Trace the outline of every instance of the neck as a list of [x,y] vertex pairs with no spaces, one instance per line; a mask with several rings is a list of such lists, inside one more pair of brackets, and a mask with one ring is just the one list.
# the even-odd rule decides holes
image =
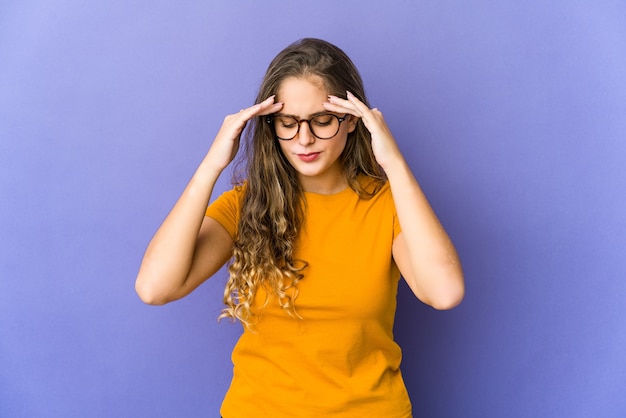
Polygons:
[[328,175],[311,177],[300,175],[299,178],[303,191],[312,193],[328,195],[338,193],[344,190],[348,187],[348,183],[342,173],[333,175],[329,172]]

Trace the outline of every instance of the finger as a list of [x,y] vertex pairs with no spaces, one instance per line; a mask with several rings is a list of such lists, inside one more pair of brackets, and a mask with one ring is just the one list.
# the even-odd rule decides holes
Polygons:
[[354,108],[354,106],[351,102],[346,99],[341,98],[333,95],[329,95],[328,98],[328,102],[346,107]]
[[250,117],[257,116],[261,116],[274,113],[281,109],[284,103],[278,102],[275,103],[275,95],[273,95],[261,102],[251,107],[253,111]]
[[242,109],[234,115],[242,121],[246,122],[252,118],[256,116],[266,115],[277,112],[282,107],[283,103],[274,103],[274,95],[261,102],[244,109]]
[[281,102],[277,102],[279,103],[273,103],[270,105],[266,107],[260,109],[258,113],[255,115],[259,116],[262,116],[272,114],[277,112],[283,107],[283,103]]
[[351,110],[351,114],[362,118],[366,117],[370,114],[370,110],[367,105],[362,102],[351,93],[347,92],[348,99],[342,99],[335,96],[329,96],[329,101],[333,103],[342,107],[347,110]]
[[340,104],[333,103],[329,101],[322,104],[326,110],[328,110],[332,112],[341,113],[347,113],[357,117],[361,117],[361,114],[357,110],[352,107],[348,107]]
[[354,105],[356,109],[364,113],[370,111],[369,107],[367,106],[349,91],[347,91],[347,100]]
[[328,98],[328,103],[329,103],[335,106],[344,110],[350,111],[351,113],[358,112],[360,112],[359,111],[355,105],[349,101],[348,100],[337,97],[338,96],[329,95]]

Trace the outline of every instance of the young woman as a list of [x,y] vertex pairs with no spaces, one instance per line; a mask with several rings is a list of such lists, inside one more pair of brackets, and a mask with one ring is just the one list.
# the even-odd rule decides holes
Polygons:
[[[222,316],[240,320],[245,328],[233,352],[234,376],[220,411],[224,417],[411,417],[411,405],[399,370],[401,352],[392,335],[398,280],[402,275],[418,299],[437,309],[449,309],[461,302],[465,291],[461,266],[454,247],[429,204],[400,151],[380,111],[369,107],[359,73],[349,58],[338,47],[317,39],[304,39],[287,47],[270,63],[255,105],[226,117],[207,154],[174,207],[148,245],[136,282],[136,289],[143,302],[160,305],[186,296],[229,261],[229,276],[224,295],[225,308]],[[244,130],[246,175],[232,190],[223,194],[207,208],[217,178],[235,157]]]

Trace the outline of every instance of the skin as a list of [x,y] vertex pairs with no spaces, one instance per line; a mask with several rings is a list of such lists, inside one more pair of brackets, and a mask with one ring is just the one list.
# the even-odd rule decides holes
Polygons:
[[437,309],[449,309],[459,304],[464,296],[464,280],[461,265],[456,251],[449,237],[431,207],[406,161],[402,155],[392,134],[384,119],[382,112],[375,108],[371,109],[347,91],[347,101],[330,95],[324,107],[331,111],[348,113],[363,120],[372,137],[372,148],[377,161],[387,174],[402,231],[394,240],[392,254],[404,278],[415,295],[423,302]]
[[[356,127],[356,117],[351,117],[340,125],[339,131],[333,138],[326,140],[319,140],[312,133],[307,123],[302,123],[298,134],[294,139],[287,141],[279,141],[280,148],[292,166],[297,170],[299,179],[304,191],[325,194],[332,194],[345,189],[348,185],[342,173],[339,157],[345,148],[348,133],[353,131]],[[328,95],[319,78],[313,77],[305,79],[292,77],[285,79],[282,83],[277,96],[280,101],[284,103],[280,113],[293,116],[297,119],[308,119],[315,114],[328,111],[323,104],[327,99]],[[314,162],[303,162],[297,155],[319,153]],[[335,112],[340,117],[344,116],[345,112],[340,114]]]
[[[273,96],[258,104],[226,117],[210,149],[177,202],[149,244],[143,259],[136,282],[136,292],[145,303],[159,305],[184,297],[221,268],[232,255],[232,238],[218,222],[204,215],[217,178],[233,159],[239,147],[239,138],[246,124],[251,118],[278,112],[305,119],[324,110],[341,116],[348,115],[336,136],[327,140],[319,140],[312,135],[307,123],[302,123],[298,135],[290,141],[279,141],[281,150],[298,173],[298,178],[305,191],[326,194],[336,193],[347,187],[338,158],[345,146],[348,133],[355,129],[357,120],[361,119],[371,134],[375,158],[387,174],[402,231],[393,242],[392,254],[403,276],[416,296],[425,303],[437,309],[449,309],[459,304],[464,295],[464,281],[461,266],[454,246],[437,218],[403,156],[380,111],[369,108],[348,92],[347,101],[327,94],[319,77],[284,79],[278,94],[278,103]],[[313,162],[304,162],[297,154],[320,153]]]

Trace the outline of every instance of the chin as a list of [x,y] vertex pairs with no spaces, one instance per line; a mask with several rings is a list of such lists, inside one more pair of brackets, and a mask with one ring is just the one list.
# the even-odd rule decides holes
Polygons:
[[308,177],[311,178],[316,177],[322,174],[323,173],[319,170],[304,169],[298,169],[296,166],[296,170],[298,174],[304,177]]

